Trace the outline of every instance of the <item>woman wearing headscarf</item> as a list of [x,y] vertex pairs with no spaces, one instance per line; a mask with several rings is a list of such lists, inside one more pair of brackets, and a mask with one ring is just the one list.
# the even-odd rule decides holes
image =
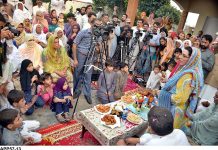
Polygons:
[[68,82],[69,82],[72,84],[73,79],[72,74],[70,71],[70,59],[67,54],[67,52],[64,47],[60,46],[59,42],[59,38],[57,36],[51,35],[48,40],[48,45],[46,48],[43,52],[42,56],[44,64],[44,71],[47,72],[51,73],[51,74],[53,78],[53,82],[55,82],[56,83],[58,79],[62,77],[66,77]]
[[34,111],[34,105],[37,107],[42,107],[44,104],[44,102],[42,98],[36,95],[36,90],[39,83],[39,79],[40,77],[38,71],[33,68],[33,64],[31,60],[27,59],[26,59],[21,62],[20,76],[20,80],[21,88],[24,93],[24,97],[28,107],[28,110],[26,111],[26,115],[31,115]]
[[183,48],[190,47],[192,46],[192,42],[189,40],[184,40],[183,43]]
[[31,19],[26,18],[28,19],[25,19],[23,23],[25,32],[28,33],[32,33],[32,24],[30,20]]
[[16,28],[19,32],[20,30],[20,35],[15,37],[14,39],[16,43],[17,48],[18,47],[25,42],[26,33],[24,29],[24,24],[23,23],[19,23]]
[[44,16],[43,12],[39,11],[38,12],[37,10],[36,15],[34,18],[33,22],[33,26],[37,25],[35,24],[40,24],[42,28],[43,33],[45,33],[45,35],[48,31],[49,27],[48,22],[44,17]]
[[32,19],[31,15],[24,7],[23,3],[22,2],[18,2],[18,5],[17,3],[16,8],[13,15],[13,20],[15,23],[19,23],[23,22],[26,18]]
[[41,56],[42,54],[43,48],[38,44],[34,41],[34,36],[31,34],[27,34],[26,37],[25,41],[26,41],[25,43],[20,46],[18,50],[19,52],[19,56],[21,60],[21,61],[25,59],[28,59],[32,61],[33,65],[34,68],[40,72],[40,75],[43,71],[43,68]]
[[64,34],[64,30],[63,32],[62,28],[59,27],[55,29],[54,35],[58,37],[59,38],[61,42],[60,45],[62,46],[66,46],[67,44],[68,39],[67,38]]
[[174,44],[172,39],[171,38],[167,38],[167,45],[163,51],[163,55],[160,62],[160,65],[164,63],[164,62],[168,62],[172,57],[174,52]]
[[189,118],[195,111],[197,105],[198,97],[199,95],[204,82],[203,75],[201,59],[201,55],[200,51],[194,48],[189,47],[185,47],[187,48],[183,49],[179,65],[175,68],[177,68],[171,76],[163,88],[160,92],[159,97],[159,106],[164,107],[170,110],[174,117],[174,128],[182,129],[185,133],[187,129],[185,125]]
[[175,42],[175,48],[182,48],[183,44],[184,43],[180,40],[178,38]]
[[46,47],[47,43],[46,39],[46,35],[47,34],[43,33],[42,26],[39,24],[35,24],[33,28],[33,36],[35,37],[35,41],[44,48]]

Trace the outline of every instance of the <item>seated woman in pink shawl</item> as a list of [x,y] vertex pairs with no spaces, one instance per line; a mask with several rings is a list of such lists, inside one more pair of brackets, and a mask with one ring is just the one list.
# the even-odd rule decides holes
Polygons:
[[48,26],[49,28],[48,22],[44,17],[44,16],[43,12],[39,11],[38,12],[37,10],[36,15],[33,21],[33,26],[36,24],[40,24],[42,27],[43,32],[46,33],[48,32]]
[[42,54],[43,48],[38,44],[34,41],[34,36],[30,34],[27,34],[26,36],[26,40],[25,40],[26,42],[19,47],[18,52],[19,50],[20,64],[22,60],[27,59],[31,60],[33,64],[34,69],[36,69],[41,74],[43,72],[43,68],[41,56]]

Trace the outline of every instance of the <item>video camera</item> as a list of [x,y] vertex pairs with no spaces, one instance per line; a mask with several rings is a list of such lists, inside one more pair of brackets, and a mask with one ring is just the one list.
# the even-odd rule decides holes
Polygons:
[[143,42],[148,43],[150,40],[151,39],[153,38],[153,33],[149,31],[148,30],[145,34],[144,39],[143,37]]
[[143,34],[144,31],[145,33],[145,30],[139,30],[135,32],[135,36],[136,38],[140,38]]
[[5,29],[11,31],[14,35],[15,36],[19,36],[20,35],[20,31],[19,31],[13,26],[9,23],[6,23],[6,25],[0,29]]
[[93,34],[97,37],[102,37],[104,41],[105,40],[108,38],[109,34],[109,33],[113,32],[114,27],[115,28],[113,24],[110,23],[104,26],[94,26],[93,30]]

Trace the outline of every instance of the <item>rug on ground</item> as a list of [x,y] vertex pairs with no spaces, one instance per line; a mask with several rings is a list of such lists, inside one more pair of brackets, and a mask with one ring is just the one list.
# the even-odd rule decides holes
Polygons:
[[82,129],[82,125],[74,120],[73,120],[67,123],[59,123],[54,125],[48,126],[49,127],[42,129],[38,129],[40,130],[36,131],[42,134],[42,141],[39,143],[33,145],[100,145],[98,141],[87,131],[82,139],[80,137]]

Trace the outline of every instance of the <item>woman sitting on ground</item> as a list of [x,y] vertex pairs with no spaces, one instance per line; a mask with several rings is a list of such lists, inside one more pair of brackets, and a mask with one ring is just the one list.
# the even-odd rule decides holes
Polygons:
[[48,45],[44,51],[43,52],[42,57],[44,64],[44,71],[50,73],[52,73],[51,74],[53,78],[53,82],[56,83],[59,78],[63,77],[67,78],[68,83],[70,83],[70,87],[72,87],[72,85],[73,79],[72,74],[70,71],[70,60],[64,47],[60,46],[59,42],[59,38],[57,36],[51,35],[48,40]]

